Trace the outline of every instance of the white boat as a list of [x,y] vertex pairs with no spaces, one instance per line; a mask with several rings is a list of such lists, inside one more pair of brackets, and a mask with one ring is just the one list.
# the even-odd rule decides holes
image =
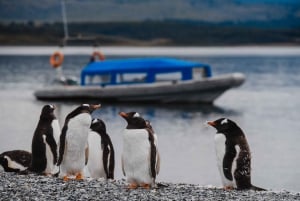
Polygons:
[[116,59],[100,61],[93,61],[83,68],[81,75],[81,85],[71,86],[66,85],[62,86],[51,86],[44,89],[38,90],[34,93],[37,99],[42,100],[72,100],[76,101],[91,100],[96,100],[102,102],[131,102],[154,103],[206,103],[211,104],[217,98],[227,90],[231,88],[240,86],[245,80],[245,76],[240,73],[234,73],[217,76],[212,76],[211,66],[205,64],[170,58],[132,58],[128,59]]

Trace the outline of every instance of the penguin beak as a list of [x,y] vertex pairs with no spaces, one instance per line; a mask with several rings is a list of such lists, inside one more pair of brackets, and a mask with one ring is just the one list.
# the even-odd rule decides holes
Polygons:
[[119,115],[124,118],[127,119],[128,117],[128,115],[124,112],[119,112]]
[[94,110],[99,109],[101,106],[101,104],[97,104],[99,105],[91,105],[91,108]]
[[206,123],[211,126],[215,127],[216,125],[217,124],[213,121],[207,121]]

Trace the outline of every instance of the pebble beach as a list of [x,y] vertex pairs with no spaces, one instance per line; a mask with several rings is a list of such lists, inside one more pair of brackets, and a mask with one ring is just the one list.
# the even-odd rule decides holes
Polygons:
[[125,180],[107,181],[103,179],[87,179],[80,181],[71,180],[65,183],[62,179],[50,177],[31,175],[20,175],[13,173],[0,172],[0,200],[56,200],[129,200],[131,201],[150,200],[206,200],[210,201],[227,200],[249,200],[253,201],[270,200],[278,201],[279,200],[300,200],[300,193],[284,191],[277,192],[269,191],[262,192],[248,191],[239,191],[235,190],[231,191],[226,191],[220,188],[212,187],[205,187],[193,184],[173,183],[159,182],[157,187],[148,190],[140,188],[132,190],[127,189],[127,185]]

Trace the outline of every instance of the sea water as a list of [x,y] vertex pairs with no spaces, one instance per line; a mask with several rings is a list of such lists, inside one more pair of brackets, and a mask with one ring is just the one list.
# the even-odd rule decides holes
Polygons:
[[[279,48],[272,54],[268,51],[263,54],[255,54],[251,52],[225,54],[222,48],[216,48],[220,53],[207,52],[203,54],[193,51],[189,54],[174,54],[173,57],[210,64],[214,75],[219,75],[236,72],[244,73],[247,81],[240,87],[229,90],[216,100],[213,106],[205,105],[190,105],[186,104],[174,105],[156,105],[118,104],[102,103],[102,108],[93,113],[93,117],[102,118],[105,122],[115,148],[116,156],[116,164],[115,175],[116,179],[124,178],[121,168],[122,133],[127,123],[117,114],[121,111],[127,112],[132,111],[138,112],[145,118],[150,120],[154,129],[158,136],[158,144],[161,157],[161,171],[156,180],[169,182],[192,183],[202,185],[221,186],[221,181],[217,167],[214,146],[214,137],[216,130],[205,125],[205,121],[225,117],[234,120],[244,131],[247,137],[252,154],[252,180],[253,184],[267,189],[280,190],[300,191],[300,92],[300,53],[294,52],[290,54],[278,54],[286,51]],[[33,133],[36,127],[43,105],[51,103],[57,106],[56,114],[62,127],[66,115],[80,103],[64,102],[46,102],[36,100],[33,94],[34,90],[41,88],[51,83],[55,76],[55,70],[50,66],[48,52],[42,52],[38,51],[28,54],[23,49],[22,54],[4,54],[5,49],[1,48],[0,62],[0,152],[16,149],[30,150]],[[64,76],[74,76],[79,77],[82,67],[89,62],[89,57],[84,51],[83,54],[72,54],[66,55],[63,65]],[[110,55],[106,55],[107,58],[125,57],[127,53],[118,55],[111,50]],[[144,50],[146,56],[171,56],[163,52],[150,55]],[[140,56],[137,51],[135,55]]]

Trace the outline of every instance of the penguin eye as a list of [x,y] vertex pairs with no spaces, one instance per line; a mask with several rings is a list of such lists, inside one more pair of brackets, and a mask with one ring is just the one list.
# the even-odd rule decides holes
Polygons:
[[228,123],[228,119],[225,119],[221,121],[221,125],[226,124]]
[[135,118],[140,117],[140,114],[139,113],[135,113],[133,117]]

